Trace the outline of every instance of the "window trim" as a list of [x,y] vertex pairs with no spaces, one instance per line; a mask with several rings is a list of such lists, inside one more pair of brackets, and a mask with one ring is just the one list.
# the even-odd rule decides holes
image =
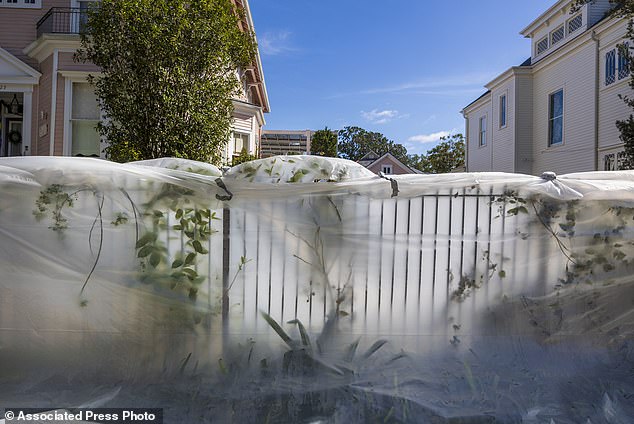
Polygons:
[[[62,155],[66,157],[72,157],[72,121],[78,121],[72,118],[72,113],[73,83],[88,83],[87,79],[89,75],[94,75],[96,74],[82,71],[63,71],[59,73],[65,79],[64,98],[64,115]],[[107,140],[102,137],[100,139],[100,151],[99,158],[106,159],[105,150],[104,150],[108,143]],[[103,109],[100,117],[100,121],[104,121]]]
[[[386,175],[393,175],[393,168],[392,164],[382,164],[381,166],[382,170],[381,172]],[[385,171],[388,170],[388,172]]]
[[232,130],[231,132],[231,136],[233,143],[233,152],[231,152],[232,157],[238,156],[241,154],[242,150],[241,148],[239,151],[236,150],[235,137],[236,134],[242,135],[247,137],[248,148],[246,149],[248,154],[251,154],[250,145],[251,147],[251,134],[247,132],[236,130]]
[[[548,94],[548,141],[548,148],[558,147],[564,145],[565,133],[564,127],[565,107],[565,93],[564,86],[553,91]],[[552,97],[561,91],[562,97],[562,108],[561,115],[556,117],[551,117],[551,111]],[[557,143],[553,143],[552,140],[553,133],[552,130],[552,122],[559,117],[561,118],[561,141]]]
[[[482,148],[487,146],[487,134],[488,118],[487,114],[483,114],[485,115],[481,115],[478,119],[479,124],[478,127],[478,148]],[[484,122],[484,127],[483,124],[483,120]]]
[[[507,127],[508,119],[508,97],[506,92],[499,96],[498,107],[499,111],[498,112],[499,125],[499,129],[503,129]],[[502,106],[502,101],[504,98],[504,109]]]

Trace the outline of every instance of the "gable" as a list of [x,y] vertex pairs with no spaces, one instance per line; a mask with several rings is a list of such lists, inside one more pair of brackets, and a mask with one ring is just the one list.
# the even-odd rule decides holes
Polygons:
[[33,84],[37,84],[41,75],[41,74],[5,50],[0,47],[0,83],[12,83]]

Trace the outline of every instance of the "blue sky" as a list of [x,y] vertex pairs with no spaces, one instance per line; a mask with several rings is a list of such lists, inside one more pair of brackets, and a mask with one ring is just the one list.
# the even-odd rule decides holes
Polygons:
[[511,66],[519,64],[530,55],[530,42],[519,35],[519,31],[553,4],[556,0],[483,0],[479,1],[455,0],[436,1],[424,0],[293,0],[250,0],[272,112],[266,116],[266,129],[337,129],[352,125],[383,133],[389,138],[406,146],[409,153],[424,153],[436,144],[440,135],[455,131],[464,132],[464,121],[459,111],[485,91],[483,85]]

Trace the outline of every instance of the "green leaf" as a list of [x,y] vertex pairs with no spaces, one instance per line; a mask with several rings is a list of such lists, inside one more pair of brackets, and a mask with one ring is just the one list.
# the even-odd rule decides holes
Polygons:
[[201,275],[200,275],[196,277],[190,282],[194,285],[198,285],[202,283],[206,280],[206,277]]
[[144,258],[150,255],[154,250],[154,246],[151,245],[147,245],[147,246],[142,247],[139,251],[137,256],[140,258]]
[[292,183],[296,183],[301,181],[303,177],[309,173],[311,171],[303,169],[298,169],[289,180],[288,182]]
[[188,254],[185,259],[185,265],[190,265],[194,263],[196,258],[197,254],[193,252],[192,252]]
[[181,219],[181,218],[183,215],[183,211],[182,209],[178,209],[176,212],[175,217],[177,219]]
[[151,254],[149,262],[152,267],[156,268],[159,264],[161,261],[161,256],[159,253],[155,252]]
[[173,268],[177,268],[181,267],[184,263],[183,260],[179,259],[174,260],[171,267]]
[[199,240],[194,240],[192,244],[193,247],[196,252],[202,254],[207,254],[208,252],[202,245]]
[[505,278],[506,276],[506,272],[504,270],[500,270],[498,273],[499,277],[501,278]]
[[135,247],[138,249],[146,245],[147,244],[156,240],[158,236],[158,234],[154,233],[147,233],[141,237],[137,242]]
[[182,271],[190,280],[194,280],[197,276],[198,278],[198,273],[194,270],[190,268],[183,268]]

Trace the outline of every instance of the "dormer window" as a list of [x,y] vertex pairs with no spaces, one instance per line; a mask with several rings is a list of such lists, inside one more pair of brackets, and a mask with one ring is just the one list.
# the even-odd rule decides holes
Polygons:
[[562,25],[551,33],[551,46],[555,45],[564,39],[564,26]]
[[571,34],[576,31],[582,26],[583,20],[582,14],[580,14],[572,18],[567,21],[567,34]]
[[537,53],[537,55],[541,54],[547,50],[549,46],[549,42],[548,37],[545,37],[538,41],[536,49]]

